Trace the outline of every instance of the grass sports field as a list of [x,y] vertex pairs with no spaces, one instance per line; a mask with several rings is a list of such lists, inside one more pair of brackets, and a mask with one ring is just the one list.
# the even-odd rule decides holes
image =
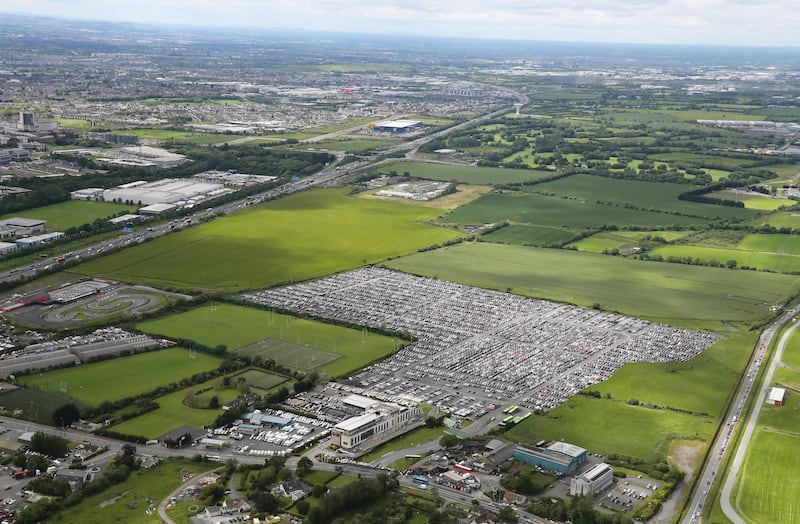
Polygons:
[[270,359],[284,366],[303,371],[312,371],[341,357],[341,355],[332,351],[327,351],[309,345],[301,344],[271,338],[267,338],[236,350],[236,354],[246,356],[251,358],[258,357],[265,360]]
[[533,445],[541,439],[562,440],[579,445],[592,452],[605,454],[616,453],[651,460],[666,457],[668,446],[672,440],[679,438],[708,440],[717,423],[714,418],[630,405],[623,401],[603,400],[579,395],[572,398],[546,415],[530,417],[505,433],[509,439]]
[[684,184],[647,182],[643,181],[617,179],[586,175],[575,175],[528,187],[528,191],[537,193],[541,192],[564,196],[575,197],[579,199],[592,202],[596,201],[609,202],[622,205],[629,204],[642,209],[655,209],[666,212],[676,212],[709,218],[720,217],[746,217],[753,216],[753,212],[746,209],[687,201],[678,199],[679,195],[695,187]]
[[[140,323],[137,328],[143,331],[178,338],[191,339],[211,347],[225,345],[231,350],[250,346],[254,351],[263,350],[268,352],[270,344],[274,349],[275,341],[283,341],[295,346],[310,346],[308,354],[314,356],[316,347],[323,352],[337,354],[343,357],[316,368],[333,376],[344,375],[392,353],[399,341],[380,335],[342,327],[316,321],[303,319],[257,309],[221,303],[206,305],[187,312],[152,321]],[[292,367],[296,363],[293,357],[282,363]],[[267,341],[268,346],[264,347],[262,341]]]
[[[60,514],[54,520],[66,524],[83,524],[87,522],[112,522],[120,524],[161,524],[162,521],[156,510],[159,503],[183,483],[183,473],[197,473],[210,470],[218,466],[202,462],[192,462],[187,460],[167,459],[154,468],[138,470],[132,473],[126,481],[100,493],[86,497],[79,504]],[[147,506],[146,499],[153,500],[151,515],[146,514]]]
[[235,381],[243,377],[250,386],[265,390],[267,390],[284,383],[289,379],[282,376],[256,369],[250,369],[242,373],[236,375],[231,378]]
[[130,356],[117,358],[75,367],[64,368],[19,378],[19,383],[67,398],[72,398],[89,405],[95,406],[107,400],[113,401],[147,392],[161,385],[177,382],[196,373],[217,368],[222,359],[200,353],[194,352],[191,359],[189,351],[182,348],[170,348]]
[[485,195],[443,217],[441,221],[448,224],[476,224],[499,223],[505,220],[542,226],[589,228],[604,225],[654,227],[673,225],[696,225],[705,223],[707,219],[599,204],[593,202],[517,192],[503,194],[493,193]]
[[735,503],[746,520],[753,523],[793,523],[800,522],[800,499],[797,495],[800,491],[800,477],[797,473],[800,468],[800,436],[773,432],[760,427],[755,433],[749,448]]
[[[49,393],[25,388],[21,388],[0,393],[0,403],[7,411],[21,410],[26,418],[30,418],[36,422],[44,424],[53,424],[52,416],[55,410],[70,402],[66,399]],[[84,407],[79,403],[75,403],[79,408]]]
[[717,320],[752,321],[770,314],[767,305],[781,302],[795,293],[800,285],[794,276],[677,264],[647,262],[581,252],[481,243],[469,243],[405,257],[387,262],[385,266],[416,274],[435,277],[485,288],[511,291],[518,294],[588,306],[598,303],[605,309],[678,323],[682,320],[712,321]]
[[91,223],[98,218],[104,219],[116,214],[134,211],[135,207],[108,202],[100,202],[72,200],[56,204],[45,206],[0,217],[3,220],[14,217],[18,217],[45,220],[47,231],[64,231],[72,227],[77,227],[87,223]]
[[495,185],[536,180],[554,175],[549,171],[545,171],[488,167],[468,166],[422,162],[397,162],[380,166],[379,171],[383,173],[394,171],[401,174],[407,171],[413,177],[431,180],[446,181],[454,180],[464,184]]
[[440,210],[375,200],[346,197],[347,189],[307,191],[242,211],[78,266],[76,272],[126,281],[152,284],[163,287],[225,291],[259,288],[328,274],[407,253],[457,237],[459,233],[423,225],[439,214]]

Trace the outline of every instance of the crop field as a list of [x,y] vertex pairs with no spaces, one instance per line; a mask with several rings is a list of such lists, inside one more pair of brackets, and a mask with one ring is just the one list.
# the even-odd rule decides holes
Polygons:
[[512,194],[487,194],[465,206],[443,217],[441,221],[448,224],[477,224],[498,223],[506,220],[535,225],[556,227],[569,226],[580,228],[596,227],[604,225],[655,227],[673,225],[695,225],[705,223],[705,219],[601,204],[562,198],[516,192]]
[[659,405],[717,417],[721,414],[730,391],[738,378],[756,339],[756,333],[744,332],[721,340],[689,362],[653,363],[633,363],[625,366],[617,372],[608,380],[586,389],[598,391],[603,395],[609,394],[615,400],[626,401],[632,399],[636,399],[643,403],[651,403]]
[[287,382],[287,378],[277,374],[271,373],[256,369],[250,369],[242,373],[236,375],[231,378],[236,381],[240,378],[244,378],[248,385],[264,390],[268,390],[283,383]]
[[376,262],[458,237],[460,233],[424,225],[442,210],[383,201],[346,197],[346,189],[303,192],[226,216],[78,266],[75,272],[119,280],[154,284],[158,287],[226,291],[260,288],[311,278]]
[[753,212],[746,209],[687,201],[678,199],[679,195],[693,188],[685,184],[651,182],[617,179],[586,175],[574,175],[527,188],[525,190],[537,193],[548,192],[561,196],[568,196],[591,202],[598,201],[620,204],[629,204],[641,209],[655,209],[667,212],[675,212],[708,218],[721,217],[743,217],[752,216]]
[[752,268],[768,270],[781,273],[791,273],[800,271],[800,256],[792,254],[764,253],[753,251],[743,251],[738,249],[689,245],[671,245],[656,248],[652,251],[652,255],[660,255],[665,258],[671,257],[700,259],[704,262],[716,261],[724,265],[730,260],[735,260],[739,267],[748,266]]
[[786,364],[800,370],[800,336],[795,332],[788,341],[786,346],[784,349],[781,360]]
[[783,207],[790,207],[796,205],[795,201],[784,198],[779,198],[762,195],[758,193],[746,193],[731,189],[726,189],[709,193],[705,196],[743,202],[746,209],[750,209],[762,211],[774,211]]
[[[314,365],[319,370],[333,376],[344,375],[373,361],[391,354],[399,345],[398,341],[389,337],[325,323],[242,306],[223,304],[208,305],[171,316],[138,324],[137,328],[145,332],[163,335],[170,337],[190,339],[210,347],[225,345],[231,350],[250,347],[254,352],[267,351],[281,341],[289,344],[287,348],[305,348],[305,356],[310,359],[315,355],[321,359],[326,355],[339,355],[343,356],[322,366]],[[302,362],[286,355],[281,355],[280,360],[291,367]],[[265,358],[267,353],[258,353]]]
[[737,248],[741,250],[755,251],[767,253],[775,253],[796,255],[800,255],[800,237],[792,235],[774,234],[749,234],[739,244]]
[[[202,462],[193,462],[186,460],[166,459],[154,468],[137,470],[131,473],[128,479],[112,488],[85,498],[78,504],[53,519],[65,524],[83,524],[87,522],[112,522],[122,524],[160,524],[162,521],[156,510],[158,504],[183,483],[182,474],[187,473],[197,473],[207,471],[217,466]],[[148,506],[146,499],[154,500],[150,516],[146,512]]]
[[749,448],[735,503],[747,521],[755,523],[773,522],[778,523],[800,522],[800,499],[797,495],[800,491],[800,477],[797,473],[800,468],[800,455],[797,451],[800,444],[800,436],[772,432],[759,427],[755,433]]
[[464,184],[495,185],[535,180],[554,175],[549,171],[468,166],[420,162],[398,162],[380,166],[380,172],[396,171],[399,175],[407,171],[412,177],[440,181],[449,181],[454,180]]
[[19,378],[19,382],[27,386],[59,396],[77,400],[88,405],[96,406],[106,400],[113,401],[149,391],[161,385],[177,382],[196,373],[216,369],[219,365],[222,359],[200,353],[192,353],[192,359],[188,350],[181,348],[169,348],[72,367],[58,369]]
[[17,217],[45,220],[47,231],[64,231],[72,227],[77,227],[87,223],[91,223],[98,218],[104,219],[120,213],[134,211],[135,207],[108,202],[100,202],[72,200],[2,216],[0,220]]
[[572,243],[568,246],[574,247],[581,251],[596,253],[601,253],[608,250],[617,249],[624,250],[624,248],[631,248],[636,246],[637,241],[624,236],[609,232],[605,232],[595,234]]
[[110,427],[111,430],[124,434],[139,436],[143,436],[149,439],[153,439],[183,425],[201,428],[212,423],[222,411],[221,407],[217,409],[193,408],[187,407],[184,403],[188,392],[214,388],[208,395],[216,395],[221,405],[241,395],[239,389],[216,389],[215,386],[222,381],[223,377],[218,377],[206,382],[173,392],[155,399],[160,408]]
[[523,224],[513,224],[498,230],[482,236],[485,241],[522,245],[540,246],[557,245],[563,245],[576,237],[575,233],[564,229],[553,227],[534,226]]
[[[669,442],[680,438],[708,440],[716,425],[714,418],[630,405],[623,401],[605,400],[579,395],[572,398],[557,408],[542,416],[533,416],[506,432],[508,439],[532,445],[543,439],[574,443],[592,452],[605,454],[617,453],[649,460],[666,458]],[[635,431],[621,431],[620,428],[636,428]]]
[[508,290],[521,295],[567,302],[583,306],[598,304],[605,309],[649,318],[675,322],[681,319],[707,321],[716,320],[753,321],[769,314],[767,305],[781,302],[796,293],[800,285],[795,277],[770,273],[752,272],[743,273],[739,270],[650,262],[565,250],[557,250],[484,243],[471,243],[413,255],[387,262],[385,266],[411,273],[435,277],[490,289]]

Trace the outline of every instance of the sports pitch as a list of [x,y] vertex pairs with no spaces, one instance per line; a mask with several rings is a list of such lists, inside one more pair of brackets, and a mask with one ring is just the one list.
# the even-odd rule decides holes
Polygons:
[[305,371],[311,371],[342,357],[340,354],[316,348],[312,346],[294,343],[278,339],[266,338],[249,345],[233,350],[236,354],[252,358],[271,359],[283,366]]

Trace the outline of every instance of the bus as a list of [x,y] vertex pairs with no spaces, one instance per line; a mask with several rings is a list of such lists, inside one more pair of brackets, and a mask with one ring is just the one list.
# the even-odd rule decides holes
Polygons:
[[512,415],[508,415],[508,416],[504,418],[502,422],[503,424],[507,424],[511,422],[514,418],[514,416]]
[[519,408],[520,407],[516,405],[512,405],[503,410],[504,415],[505,414],[506,414],[510,415],[515,413]]
[[410,455],[406,455],[405,458],[411,460],[417,460],[421,458],[421,455],[413,454],[408,454]]
[[411,481],[415,484],[427,486],[429,481],[427,477],[418,475],[412,477]]

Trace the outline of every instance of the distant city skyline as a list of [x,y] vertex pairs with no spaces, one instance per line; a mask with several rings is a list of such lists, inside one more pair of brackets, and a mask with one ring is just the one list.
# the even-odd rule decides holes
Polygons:
[[0,0],[0,12],[101,21],[180,25],[216,28],[279,28],[393,35],[515,39],[555,41],[764,46],[800,46],[800,13],[793,2],[786,0],[564,0],[560,2],[536,0],[496,0],[492,2],[469,0],[309,0],[303,2],[279,0],[120,0],[113,2],[97,0],[40,0],[29,4],[8,0]]

